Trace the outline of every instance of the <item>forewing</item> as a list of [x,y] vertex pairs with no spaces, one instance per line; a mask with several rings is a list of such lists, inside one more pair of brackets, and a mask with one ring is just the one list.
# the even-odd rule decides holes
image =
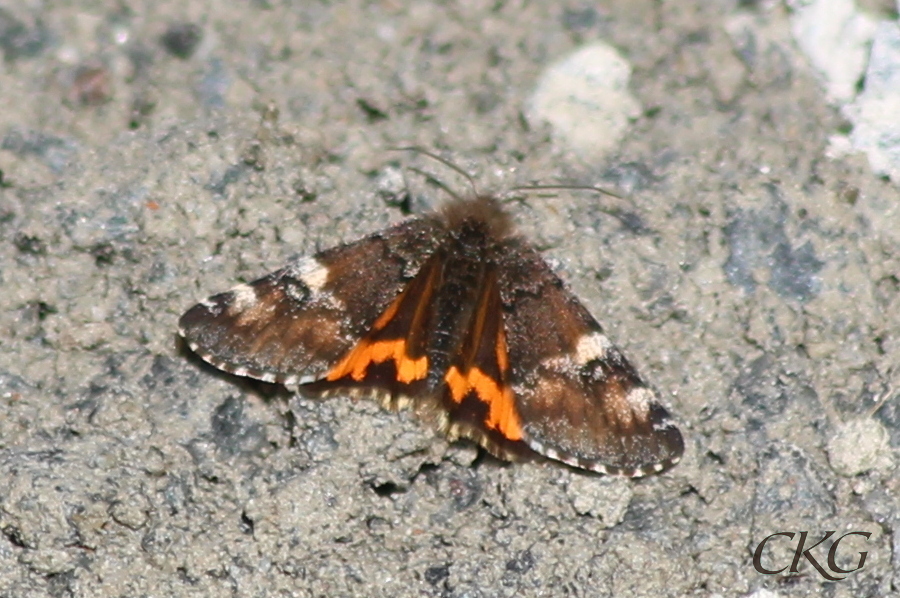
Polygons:
[[322,379],[303,388],[308,392],[328,394],[340,390],[346,390],[356,395],[364,394],[377,396],[382,399],[386,407],[398,408],[407,400],[423,394],[430,366],[427,350],[427,341],[431,326],[434,295],[441,275],[442,259],[439,251],[433,254],[419,269],[416,275],[388,305],[355,343],[325,375]]
[[287,266],[260,279],[211,297],[189,309],[179,320],[179,331],[193,351],[206,361],[225,371],[266,381],[294,385],[316,380],[330,370],[373,324],[415,275],[440,241],[441,226],[431,218],[406,222],[355,242],[339,246],[295,261]]
[[511,241],[514,246],[503,252],[500,258],[502,277],[500,284],[511,369],[510,376],[524,441],[533,451],[577,467],[605,473],[638,476],[659,472],[676,463],[683,453],[683,438],[653,390],[644,383],[634,368],[604,334],[601,327],[537,253],[528,246]]

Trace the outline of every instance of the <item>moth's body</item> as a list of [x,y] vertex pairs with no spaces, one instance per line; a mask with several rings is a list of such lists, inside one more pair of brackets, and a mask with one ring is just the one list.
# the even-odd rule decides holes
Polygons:
[[533,452],[585,469],[636,476],[660,471],[677,462],[683,450],[682,437],[653,393],[603,333],[599,325],[531,246],[513,233],[508,217],[494,198],[482,197],[450,203],[441,214],[411,220],[366,238],[301,259],[268,276],[206,300],[188,311],[180,321],[180,333],[202,358],[227,372],[298,387],[308,394],[348,393],[374,395],[393,408],[410,404],[451,436],[471,437],[500,458],[509,458]]

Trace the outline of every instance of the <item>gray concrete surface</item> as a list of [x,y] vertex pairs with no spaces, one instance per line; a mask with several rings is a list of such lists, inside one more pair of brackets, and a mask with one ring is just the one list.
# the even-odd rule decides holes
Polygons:
[[[864,157],[826,158],[827,136],[846,128],[791,39],[786,10],[777,2],[619,0],[603,2],[215,2],[51,1],[0,5],[0,490],[0,596],[774,596],[886,596],[900,587],[900,482],[896,471],[900,406],[890,391],[900,353],[900,193],[895,183],[870,174]],[[464,184],[431,163],[384,149],[414,143],[452,158],[489,190],[527,182],[600,184],[632,194],[627,219],[606,214],[611,199],[576,192],[516,203],[515,218],[679,415],[689,444],[684,462],[666,475],[639,481],[606,479],[543,463],[503,466],[464,444],[449,444],[411,417],[339,398],[318,404],[228,378],[178,352],[176,318],[197,299],[277,267],[291,256],[350,239],[404,218],[397,174],[409,179],[414,212],[442,198],[406,165],[432,169],[460,188]],[[544,67],[598,38],[618,48],[633,66],[631,90],[644,109],[614,153],[588,162],[556,144],[546,127],[526,125],[522,109]],[[797,574],[761,575],[750,564],[756,544],[773,532],[807,531],[818,540],[827,530],[872,532],[841,544],[837,562],[848,568],[867,550],[865,568],[829,583],[804,559]],[[784,538],[766,551],[766,564],[779,569],[793,558]],[[828,543],[813,551],[825,563]]]

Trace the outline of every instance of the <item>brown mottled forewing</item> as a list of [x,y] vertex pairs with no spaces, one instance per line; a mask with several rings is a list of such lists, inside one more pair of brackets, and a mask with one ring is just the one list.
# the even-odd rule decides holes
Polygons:
[[500,281],[511,369],[511,380],[523,426],[523,440],[534,451],[574,466],[601,472],[637,476],[661,471],[677,462],[683,452],[683,438],[653,391],[646,387],[633,367],[618,350],[610,345],[602,358],[579,358],[576,351],[580,339],[592,334],[602,334],[601,327],[534,250],[513,239],[498,258],[501,275]]
[[214,366],[234,374],[291,385],[312,381],[327,372],[372,325],[375,320],[415,274],[440,241],[441,225],[434,220],[425,218],[406,222],[355,242],[323,251],[310,258],[302,258],[258,280],[211,297],[188,310],[179,321],[180,333],[194,352]]

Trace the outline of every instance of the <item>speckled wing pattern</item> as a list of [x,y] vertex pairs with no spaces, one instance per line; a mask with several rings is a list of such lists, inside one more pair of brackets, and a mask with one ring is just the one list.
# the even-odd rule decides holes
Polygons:
[[522,426],[522,438],[532,450],[575,467],[634,477],[661,472],[679,461],[684,449],[682,435],[652,389],[643,382],[636,370],[604,333],[601,327],[580,302],[565,286],[536,251],[515,241],[498,258],[503,276],[502,293],[512,374],[510,380]]
[[262,278],[210,297],[188,310],[179,320],[179,331],[193,352],[215,367],[236,375],[292,386],[308,383],[321,377],[369,330],[379,315],[405,286],[434,248],[440,228],[428,218],[406,222],[355,242],[323,251],[312,257],[303,257]]
[[489,196],[451,202],[441,214],[411,220],[355,242],[299,259],[279,271],[201,302],[182,315],[178,329],[190,348],[208,363],[233,374],[294,386],[307,395],[343,393],[376,396],[390,409],[411,406],[452,438],[469,437],[500,458],[508,459],[537,454],[582,469],[634,477],[660,472],[678,462],[684,449],[682,435],[655,394],[536,251],[514,233],[499,203]]

